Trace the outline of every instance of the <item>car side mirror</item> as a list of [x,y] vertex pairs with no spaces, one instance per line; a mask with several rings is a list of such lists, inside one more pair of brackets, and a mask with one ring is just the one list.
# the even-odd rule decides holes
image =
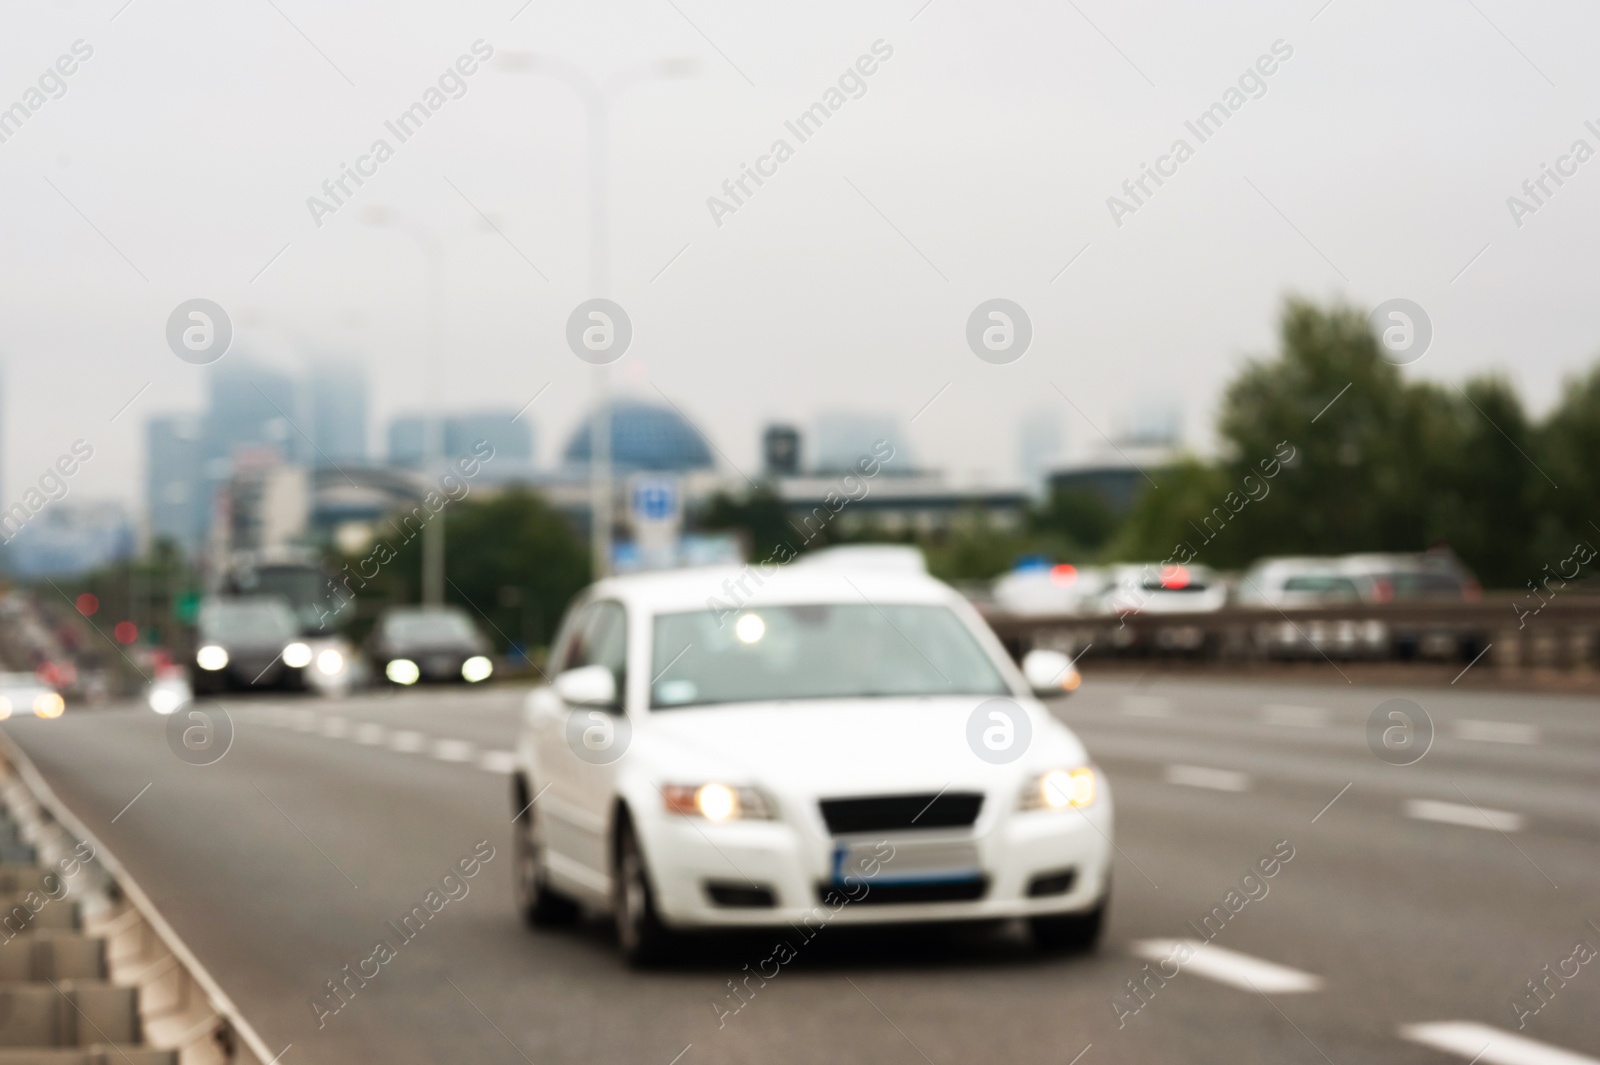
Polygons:
[[1081,678],[1071,658],[1059,651],[1044,649],[1033,649],[1022,658],[1021,666],[1024,677],[1035,694],[1042,696],[1057,695],[1075,690],[1081,682]]
[[557,675],[552,683],[555,691],[568,706],[578,706],[614,709],[618,707],[618,696],[615,677],[608,667],[596,664],[568,670]]

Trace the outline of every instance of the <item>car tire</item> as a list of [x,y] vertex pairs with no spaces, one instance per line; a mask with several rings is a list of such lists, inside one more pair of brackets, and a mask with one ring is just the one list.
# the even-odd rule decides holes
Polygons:
[[624,813],[618,825],[612,885],[614,918],[619,948],[630,967],[643,968],[660,964],[672,954],[675,938],[660,919],[644,856],[631,823]]
[[1093,909],[1085,912],[1034,917],[1030,919],[1031,930],[1036,946],[1047,953],[1064,954],[1091,953],[1097,948],[1103,928],[1108,902],[1104,896]]
[[553,890],[549,885],[542,859],[542,852],[534,810],[524,797],[525,790],[519,783],[513,790],[513,802],[518,812],[513,824],[513,886],[517,909],[525,923],[534,928],[554,927],[573,923],[581,916],[581,909],[576,902]]

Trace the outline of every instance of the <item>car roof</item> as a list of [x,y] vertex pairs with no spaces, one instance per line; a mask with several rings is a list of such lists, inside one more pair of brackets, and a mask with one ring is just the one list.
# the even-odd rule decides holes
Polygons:
[[643,612],[660,613],[786,603],[948,603],[961,599],[958,593],[943,583],[924,574],[868,568],[848,568],[841,566],[780,566],[774,563],[768,565],[726,566],[678,569],[613,577],[595,583],[586,594],[588,599],[613,598]]

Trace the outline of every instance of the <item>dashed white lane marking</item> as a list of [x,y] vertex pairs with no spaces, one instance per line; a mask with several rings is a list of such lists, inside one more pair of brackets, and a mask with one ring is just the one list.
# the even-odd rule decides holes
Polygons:
[[441,762],[471,765],[483,771],[504,775],[515,772],[518,763],[516,752],[508,750],[480,750],[473,741],[451,738],[434,738],[413,730],[394,730],[375,722],[355,722],[338,715],[323,716],[303,709],[290,710],[273,706],[270,714],[263,716],[261,723],[286,727],[305,733],[316,733],[332,739],[348,739],[366,746],[386,746],[396,752],[408,754],[424,753]]
[[1174,958],[1173,964],[1180,964],[1173,955],[1185,946],[1193,953],[1189,960],[1181,963],[1182,970],[1243,990],[1270,993],[1299,993],[1315,991],[1323,987],[1323,979],[1312,974],[1216,946],[1203,940],[1185,939],[1181,940],[1144,940],[1133,943],[1134,953],[1151,960],[1163,960]]
[[1408,1025],[1399,1029],[1402,1038],[1487,1065],[1600,1065],[1600,1060],[1483,1024],[1461,1021],[1450,1021]]
[[513,773],[517,765],[517,758],[515,752],[509,751],[494,750],[482,752],[478,760],[478,766],[485,771],[506,774]]
[[1171,699],[1160,696],[1136,695],[1125,695],[1122,701],[1121,712],[1127,715],[1160,718],[1171,717]]
[[1244,792],[1250,788],[1250,778],[1244,773],[1213,768],[1182,765],[1171,765],[1166,768],[1165,780],[1172,784],[1232,792]]
[[1524,818],[1516,813],[1434,800],[1406,800],[1405,809],[1406,816],[1418,819],[1504,832],[1520,831],[1524,824]]
[[384,726],[373,723],[361,723],[355,730],[352,738],[355,742],[367,745],[377,745],[382,744],[388,739],[388,731]]
[[391,736],[389,745],[392,750],[403,753],[419,753],[424,750],[428,740],[422,733],[408,730],[396,732]]
[[1269,704],[1262,707],[1262,721],[1267,724],[1292,727],[1319,728],[1327,725],[1330,717],[1329,710],[1317,707],[1276,704]]
[[475,745],[468,741],[453,739],[443,739],[435,742],[432,746],[432,753],[434,757],[442,761],[453,762],[469,762],[475,760],[476,750]]
[[1538,744],[1541,740],[1538,726],[1518,723],[1477,720],[1464,720],[1457,723],[1455,730],[1457,737],[1464,740],[1530,745]]

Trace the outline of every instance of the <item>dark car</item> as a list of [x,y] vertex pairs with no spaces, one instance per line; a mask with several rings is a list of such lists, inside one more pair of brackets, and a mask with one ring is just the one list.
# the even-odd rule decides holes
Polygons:
[[277,597],[214,597],[201,602],[196,647],[193,660],[192,687],[197,694],[249,688],[304,688],[305,670],[313,658],[311,647],[300,639],[296,616],[287,601]]
[[369,638],[368,649],[376,672],[395,684],[409,686],[420,681],[477,683],[487,679],[493,671],[488,642],[462,610],[449,607],[395,608],[386,613]]

